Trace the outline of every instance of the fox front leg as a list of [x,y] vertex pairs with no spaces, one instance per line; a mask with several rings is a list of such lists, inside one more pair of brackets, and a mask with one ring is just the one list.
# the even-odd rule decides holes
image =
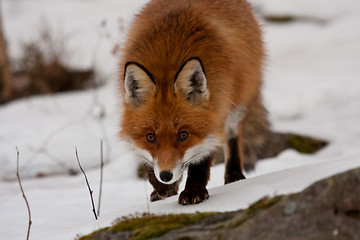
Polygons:
[[149,168],[148,171],[149,182],[151,183],[154,188],[154,190],[151,194],[150,197],[150,201],[155,201],[167,198],[168,197],[175,195],[177,195],[179,182],[181,181],[181,179],[176,182],[172,184],[164,184],[159,182],[156,177],[153,169]]
[[178,200],[178,203],[184,205],[196,204],[201,202],[209,198],[208,192],[206,188],[209,178],[210,174],[210,170],[212,159],[214,158],[214,154],[211,156],[206,157],[198,163],[190,164],[188,171],[188,175],[185,188],[181,193]]

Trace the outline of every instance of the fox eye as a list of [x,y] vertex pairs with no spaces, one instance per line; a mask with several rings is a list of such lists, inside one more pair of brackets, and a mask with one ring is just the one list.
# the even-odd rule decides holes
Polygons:
[[185,141],[187,139],[189,135],[187,131],[181,131],[178,136],[178,141],[181,142]]
[[146,136],[147,143],[148,142],[152,144],[155,144],[156,143],[156,139],[155,134],[151,133],[148,133]]

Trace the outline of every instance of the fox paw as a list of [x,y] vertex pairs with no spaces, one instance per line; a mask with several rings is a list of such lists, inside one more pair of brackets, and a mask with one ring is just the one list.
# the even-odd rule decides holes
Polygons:
[[192,188],[190,189],[186,189],[183,191],[181,193],[178,200],[178,203],[184,205],[188,205],[200,203],[209,198],[209,196],[208,192],[206,188]]
[[151,202],[161,200],[166,199],[166,198],[177,194],[177,192],[176,191],[171,189],[171,190],[164,193],[160,193],[154,190],[151,194],[150,196],[150,200]]
[[244,175],[242,174],[244,173],[238,172],[233,172],[229,174],[226,174],[225,177],[225,184],[231,183],[236,181],[246,179]]

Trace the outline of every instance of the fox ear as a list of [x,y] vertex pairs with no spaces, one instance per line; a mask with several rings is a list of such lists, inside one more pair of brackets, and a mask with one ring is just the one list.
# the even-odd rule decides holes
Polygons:
[[150,73],[146,69],[146,68],[139,64],[134,62],[128,62],[125,66],[124,80],[125,94],[125,102],[137,107],[145,103],[148,98],[155,92],[155,84]]
[[185,96],[188,101],[195,105],[200,105],[206,101],[209,97],[209,91],[207,87],[207,80],[205,74],[204,69],[200,60],[201,59],[194,58],[185,62],[177,74],[175,80],[174,86],[176,95],[180,92]]

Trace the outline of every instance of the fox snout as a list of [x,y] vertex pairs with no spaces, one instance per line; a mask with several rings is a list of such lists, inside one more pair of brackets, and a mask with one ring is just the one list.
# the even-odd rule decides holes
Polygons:
[[165,182],[168,182],[172,180],[173,176],[172,172],[168,171],[161,171],[159,175],[161,180]]
[[182,176],[184,169],[182,166],[184,166],[180,163],[176,163],[175,166],[167,166],[165,167],[161,165],[163,165],[162,162],[158,161],[155,161],[154,169],[154,173],[159,182],[163,183],[164,184],[171,184],[179,180]]

